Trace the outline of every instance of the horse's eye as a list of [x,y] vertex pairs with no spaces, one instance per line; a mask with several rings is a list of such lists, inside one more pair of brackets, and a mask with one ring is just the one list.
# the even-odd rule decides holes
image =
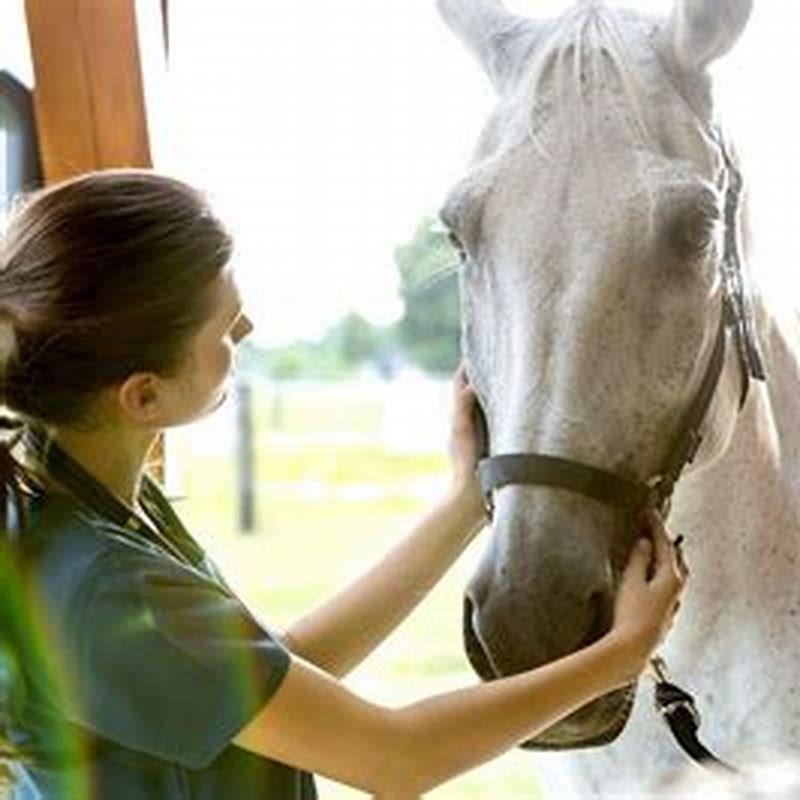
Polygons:
[[719,215],[716,207],[710,207],[705,203],[692,203],[683,208],[670,221],[666,232],[668,245],[681,260],[694,260],[705,256],[716,239],[719,229]]
[[456,252],[461,263],[467,260],[467,253],[465,248],[457,235],[450,230],[447,235],[450,244]]

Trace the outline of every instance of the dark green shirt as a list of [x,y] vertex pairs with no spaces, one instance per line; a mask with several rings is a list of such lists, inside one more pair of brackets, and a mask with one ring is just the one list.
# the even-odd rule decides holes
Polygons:
[[26,671],[23,690],[16,693],[10,731],[16,742],[34,751],[33,763],[18,768],[19,780],[13,796],[17,800],[75,800],[87,798],[122,800],[291,800],[317,797],[312,776],[230,745],[232,739],[270,699],[288,671],[289,655],[264,626],[253,617],[182,525],[154,482],[146,480],[141,498],[149,517],[157,519],[157,534],[110,495],[61,450],[57,457],[84,482],[94,482],[95,502],[86,503],[88,495],[42,495],[31,501],[29,522],[20,543],[28,601],[48,667]]

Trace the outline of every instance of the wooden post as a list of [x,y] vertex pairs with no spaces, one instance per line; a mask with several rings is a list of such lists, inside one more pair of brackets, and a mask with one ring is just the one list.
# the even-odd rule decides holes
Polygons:
[[236,403],[236,441],[238,489],[238,507],[239,529],[245,533],[251,533],[255,530],[256,524],[255,492],[254,485],[254,464],[252,390],[247,378],[241,376],[237,382],[235,395]]
[[[50,183],[92,170],[119,167],[152,167],[136,16],[133,0],[24,0],[35,80],[34,105],[45,182]],[[151,452],[149,466],[158,479],[163,481],[163,442],[159,441]]]
[[136,20],[133,0],[25,0],[35,80],[34,101],[46,182],[52,182],[91,170],[122,166],[151,167],[151,162]]

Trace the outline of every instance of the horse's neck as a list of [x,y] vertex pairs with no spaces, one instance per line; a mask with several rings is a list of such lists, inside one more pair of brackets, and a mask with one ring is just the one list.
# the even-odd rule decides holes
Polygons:
[[[797,669],[800,647],[800,505],[800,372],[795,345],[796,332],[765,317],[761,329],[770,372],[766,386],[755,385],[739,420],[728,452],[715,464],[680,481],[669,523],[673,532],[686,535],[686,549],[691,575],[678,618],[662,650],[675,680],[694,695],[703,718],[702,740],[733,763],[747,763],[755,754],[771,756],[800,749],[800,677]],[[615,798],[634,800],[657,796],[644,790],[641,781],[650,782],[683,767],[684,758],[653,711],[649,682],[643,680],[631,722],[620,740],[601,750],[541,760],[540,773],[548,798]]]
[[761,327],[769,368],[768,384],[756,385],[740,417],[730,447],[718,463],[681,483],[670,526],[688,537],[687,553],[692,571],[684,618],[677,627],[690,639],[739,637],[750,621],[757,621],[762,632],[768,627],[763,621],[788,629],[800,607],[800,582],[796,578],[800,562],[800,391],[800,365],[792,332],[772,318],[765,318]]

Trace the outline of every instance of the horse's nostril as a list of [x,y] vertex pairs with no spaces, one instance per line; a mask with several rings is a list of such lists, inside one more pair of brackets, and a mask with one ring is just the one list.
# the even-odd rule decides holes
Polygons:
[[490,680],[496,676],[488,656],[476,630],[475,607],[470,597],[465,595],[463,611],[463,633],[465,649],[470,662],[477,673],[483,680]]

